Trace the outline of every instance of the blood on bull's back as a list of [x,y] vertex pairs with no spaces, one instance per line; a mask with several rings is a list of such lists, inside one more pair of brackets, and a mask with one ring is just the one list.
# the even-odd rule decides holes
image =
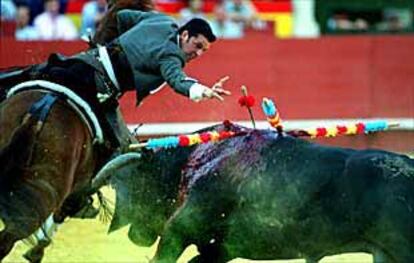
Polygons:
[[[324,147],[288,137],[266,140],[253,147],[244,141],[240,141],[240,150],[235,157],[225,157],[234,169],[228,173],[242,174],[244,179],[235,184],[237,195],[237,206],[226,215],[228,228],[223,243],[228,254],[254,259],[285,259],[302,257],[317,260],[324,256],[350,252],[366,252],[375,254],[379,251],[392,259],[403,262],[410,257],[413,241],[413,224],[414,214],[411,208],[414,204],[414,174],[413,161],[405,156],[377,150],[358,151],[349,149]],[[248,160],[253,156],[254,162],[242,162]],[[249,136],[263,137],[263,133]],[[400,258],[395,258],[396,250]]]

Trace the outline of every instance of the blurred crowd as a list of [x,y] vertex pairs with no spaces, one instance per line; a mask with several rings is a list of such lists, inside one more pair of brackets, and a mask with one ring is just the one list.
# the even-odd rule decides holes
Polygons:
[[[2,34],[14,35],[19,40],[75,40],[89,34],[93,34],[98,24],[107,10],[107,0],[0,0],[1,6],[1,28]],[[328,3],[321,0],[266,0],[270,1],[289,2],[292,6],[292,37],[317,37],[322,33],[361,33],[384,32],[412,32],[414,28],[413,10],[409,9],[389,7],[377,10],[367,8],[363,10],[330,8],[329,15],[323,15],[326,19],[318,19],[318,10],[324,10],[321,5]],[[181,25],[193,17],[199,17],[208,20],[214,32],[219,38],[230,39],[241,39],[245,34],[246,30],[265,30],[268,24],[260,19],[254,3],[248,0],[154,0],[155,3],[183,3],[183,8],[174,14]],[[74,3],[81,4],[77,14],[66,12],[68,6]]]
[[3,25],[7,24],[15,27],[14,32],[16,39],[21,40],[75,40],[88,32],[92,33],[106,11],[107,7],[107,0],[98,0],[84,1],[81,16],[81,25],[77,27],[72,18],[66,14],[66,8],[69,0],[1,0],[1,20]]
[[[93,34],[107,9],[107,0],[85,0],[82,4],[80,16],[80,23],[76,24],[73,18],[65,12],[69,1],[80,1],[78,0],[1,0],[1,18],[2,26],[12,26],[16,40],[76,40],[86,35]],[[257,12],[253,4],[248,0],[217,0],[211,13],[204,12],[204,4],[203,0],[189,0],[185,3],[185,7],[177,14],[178,23],[182,24],[194,17],[200,17],[209,21],[216,35],[220,38],[235,39],[243,37],[244,33],[247,28],[252,28],[256,30],[261,30],[265,28],[266,24],[258,18]]]
[[407,8],[397,8],[389,7],[383,9],[379,12],[368,10],[339,10],[333,13],[327,22],[327,32],[336,32],[341,33],[352,32],[356,33],[361,32],[376,32],[399,33],[412,31],[413,27],[413,11]]
[[189,0],[187,7],[182,9],[179,13],[179,23],[183,24],[195,17],[202,18],[208,20],[216,36],[220,38],[233,39],[242,38],[247,27],[258,30],[265,29],[266,24],[258,18],[257,12],[253,4],[247,0],[224,0],[215,4],[212,15],[208,17],[203,11],[203,0]]

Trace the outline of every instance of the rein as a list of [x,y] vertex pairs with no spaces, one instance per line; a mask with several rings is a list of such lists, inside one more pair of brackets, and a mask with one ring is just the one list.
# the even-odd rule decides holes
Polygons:
[[35,117],[33,118],[37,119],[36,132],[38,133],[41,129],[50,111],[50,110],[57,100],[58,96],[55,95],[50,93],[45,94],[47,95],[42,96],[39,100],[34,103],[33,103],[28,112],[23,119],[23,123],[24,123],[31,117]]

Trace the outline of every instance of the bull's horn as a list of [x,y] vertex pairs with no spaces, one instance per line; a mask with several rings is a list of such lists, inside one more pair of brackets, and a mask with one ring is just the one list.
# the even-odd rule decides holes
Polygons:
[[5,229],[5,225],[4,221],[0,218],[0,232],[4,230]]
[[131,162],[132,161],[138,161],[141,157],[141,153],[132,152],[120,155],[110,161],[102,168],[101,169],[96,176],[92,181],[92,188],[94,189],[98,189],[106,184],[111,175],[113,175],[116,170],[120,169]]

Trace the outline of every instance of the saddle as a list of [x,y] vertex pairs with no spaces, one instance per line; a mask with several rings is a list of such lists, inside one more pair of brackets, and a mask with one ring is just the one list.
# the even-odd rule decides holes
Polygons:
[[33,66],[28,66],[14,67],[0,70],[0,102],[4,100],[6,97],[8,90],[12,87],[18,84],[31,79],[31,78],[35,76],[30,76],[37,70],[34,68],[39,68],[43,66],[44,65],[37,65]]
[[[113,85],[112,81],[107,75],[104,65],[97,58],[99,49],[85,51],[72,57],[66,57],[60,54],[51,54],[46,63],[25,67],[21,67],[12,69],[0,74],[0,102],[4,100],[10,89],[25,82],[39,83],[48,80],[52,83],[56,81],[48,77],[49,69],[55,67],[68,68],[74,65],[79,64],[87,65],[95,70],[94,79],[96,87],[96,94],[92,93],[86,97],[62,83],[62,86],[80,97],[85,102],[82,104],[88,104],[92,105],[90,111],[97,115],[96,124],[90,125],[94,131],[101,130],[105,140],[99,139],[98,140],[105,143],[105,147],[109,149],[115,149],[120,148],[121,153],[127,150],[130,143],[135,142],[133,137],[126,126],[119,109],[117,98],[119,94],[119,89]],[[94,129],[98,126],[103,128]]]

